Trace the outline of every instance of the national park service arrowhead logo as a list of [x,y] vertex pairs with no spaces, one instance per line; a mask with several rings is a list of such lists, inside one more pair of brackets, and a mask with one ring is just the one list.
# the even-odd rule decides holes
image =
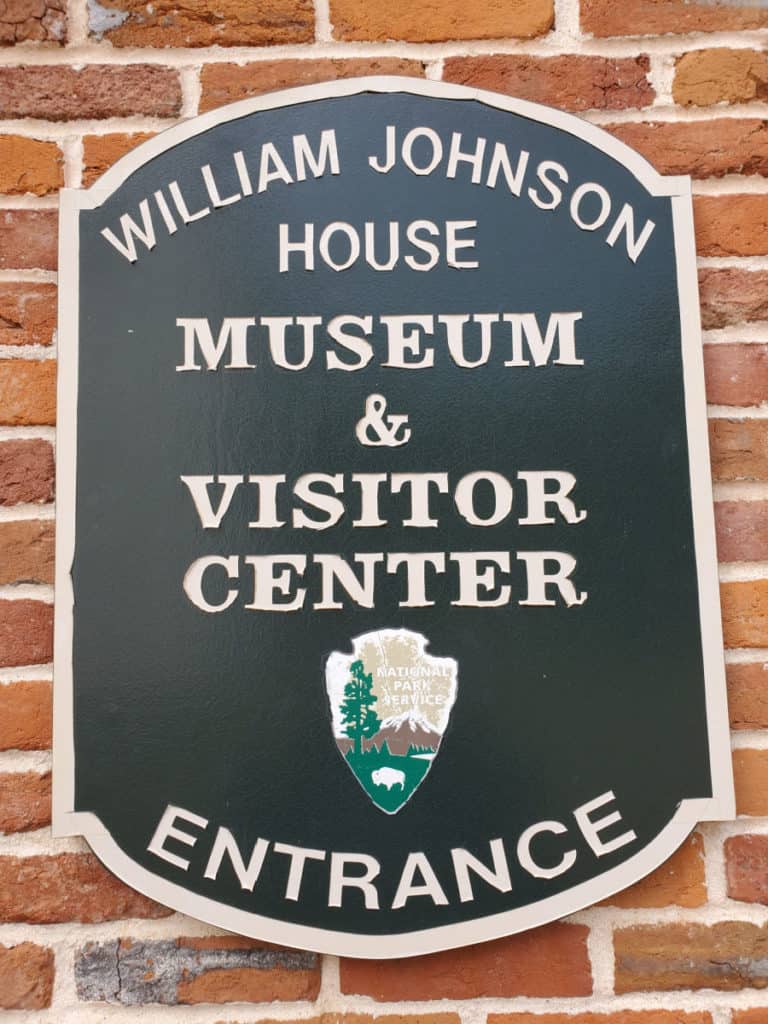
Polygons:
[[457,689],[457,663],[453,658],[432,656],[426,653],[428,642],[423,635],[404,629],[384,629],[354,638],[352,654],[333,651],[326,662],[326,685],[331,711],[334,740],[345,762],[365,792],[377,807],[389,814],[394,814],[404,806],[428,774],[437,755],[448,724]]

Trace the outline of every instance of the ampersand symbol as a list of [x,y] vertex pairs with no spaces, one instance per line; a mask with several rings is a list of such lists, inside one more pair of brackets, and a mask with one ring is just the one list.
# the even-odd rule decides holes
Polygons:
[[405,425],[408,421],[408,415],[384,415],[387,405],[386,399],[382,396],[377,394],[371,394],[366,400],[364,417],[359,420],[355,428],[356,435],[361,444],[368,446],[399,446],[407,443],[411,435],[411,429]]

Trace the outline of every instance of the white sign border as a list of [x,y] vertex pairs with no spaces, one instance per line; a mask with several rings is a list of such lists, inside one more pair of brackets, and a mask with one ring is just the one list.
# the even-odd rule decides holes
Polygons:
[[[678,848],[699,820],[730,820],[735,814],[707,425],[690,179],[684,176],[662,177],[642,156],[595,125],[555,109],[479,89],[406,77],[369,77],[330,82],[276,92],[216,109],[170,128],[125,155],[88,190],[65,189],[60,192],[59,282],[56,567],[55,592],[53,836],[83,835],[102,862],[126,884],[157,901],[200,920],[250,937],[347,957],[393,958],[426,954],[509,935],[562,918],[622,890],[656,869]],[[649,845],[622,864],[566,891],[523,907],[466,922],[398,934],[371,936],[298,925],[247,912],[199,895],[143,868],[123,852],[94,813],[74,811],[74,739],[72,654],[74,601],[71,574],[75,544],[79,265],[79,212],[100,206],[133,172],[161,153],[217,125],[258,111],[367,92],[408,94],[442,99],[473,100],[566,131],[617,160],[654,196],[671,197],[681,312],[681,334],[691,488],[713,798],[682,801],[671,821]]]

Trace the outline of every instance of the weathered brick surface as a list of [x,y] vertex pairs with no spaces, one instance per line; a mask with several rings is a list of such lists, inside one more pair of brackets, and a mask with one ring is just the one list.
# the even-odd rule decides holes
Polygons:
[[702,325],[706,329],[715,329],[743,322],[750,322],[768,319],[768,271],[752,271],[733,268],[704,268],[699,270],[699,283]]
[[581,26],[584,31],[599,37],[661,34],[670,33],[708,32],[758,28],[768,26],[768,13],[763,6],[755,3],[732,3],[728,0],[639,0],[622,0],[621,4],[613,0],[581,0]]
[[35,439],[0,442],[0,506],[8,506],[20,503],[44,503],[52,500],[54,491],[54,468],[53,449],[49,442]]
[[568,55],[538,57],[518,54],[447,58],[445,62],[444,80],[510,94],[525,99],[576,111],[595,109],[609,110],[647,106],[653,102],[654,91],[648,79],[649,61],[645,55],[632,58],[608,58],[592,56]]
[[688,1012],[661,1010],[627,1010],[611,1013],[578,1013],[574,1014],[560,1013],[492,1013],[488,1015],[487,1024],[712,1024],[711,1014],[704,1012]]
[[52,360],[1,360],[0,365],[0,425],[53,425],[55,421],[56,399],[56,362]]
[[707,896],[705,880],[704,854],[702,837],[694,832],[685,843],[662,865],[637,883],[605,900],[605,905],[626,908],[649,908],[675,905],[683,907],[697,907],[705,903]]
[[126,66],[88,65],[77,70],[73,67],[54,65],[39,65],[0,67],[0,118],[40,118],[54,121],[142,115],[162,117],[173,117],[179,114],[181,99],[179,78],[176,70],[150,65],[135,64]]
[[482,3],[468,3],[463,0],[424,0],[417,4],[407,0],[390,0],[385,5],[376,0],[330,0],[330,13],[335,39],[380,41],[392,39],[414,42],[437,42],[453,39],[529,38],[543,35],[552,27],[554,18],[554,0],[486,0]]
[[720,118],[715,120],[684,122],[649,122],[606,125],[605,129],[647,158],[662,174],[688,174],[696,178],[720,177],[729,174],[768,174],[768,122],[761,119]]
[[56,324],[56,302],[57,292],[56,285],[45,283],[11,282],[0,282],[0,346],[33,344],[51,345]]
[[51,774],[34,772],[0,772],[0,831],[5,833],[31,831],[49,824],[51,819]]
[[614,933],[615,965],[615,989],[618,994],[633,991],[663,991],[681,989],[703,989],[732,990],[768,987],[768,975],[764,969],[768,954],[768,928],[738,921],[729,921],[710,925],[686,923],[620,929]]
[[726,501],[716,503],[715,511],[718,557],[721,562],[760,561],[768,559],[768,501]]
[[17,1010],[34,1010],[50,1007],[54,980],[54,951],[29,942],[25,942],[12,947],[0,946],[0,1009]]
[[53,621],[53,606],[36,600],[0,600],[0,667],[8,667],[49,663],[52,659]]
[[744,748],[733,750],[733,766],[737,813],[749,816],[768,815],[768,750]]
[[309,42],[314,38],[314,14],[311,0],[259,0],[258,4],[245,0],[216,0],[216,4],[204,3],[179,5],[171,0],[157,0],[149,6],[142,0],[105,0],[95,17],[91,14],[89,30],[95,37],[106,39],[115,46],[157,46],[161,47],[200,46],[257,46]]
[[342,59],[324,58],[312,60],[292,60],[256,62],[243,65],[227,63],[205,65],[201,72],[201,112],[254,95],[289,87],[307,85],[329,80],[372,75],[402,75],[412,77],[424,75],[424,66],[421,61],[396,58],[360,58]]
[[0,522],[0,585],[23,583],[53,583],[54,575],[54,549],[55,535],[53,522],[41,520],[19,520],[15,521]]
[[55,270],[57,265],[57,212],[50,210],[16,209],[0,210],[0,269],[32,269]]
[[52,729],[52,687],[50,682],[31,680],[0,685],[0,750],[43,750],[51,747]]
[[711,457],[713,478],[720,481],[751,480],[768,480],[768,425],[765,421],[757,419],[734,420],[728,419],[714,419],[709,422]]
[[726,647],[759,647],[768,646],[768,580],[754,580],[752,581],[736,581],[721,584],[720,589],[724,638]]
[[694,216],[697,248],[700,255],[709,256],[748,256],[768,253],[768,196],[747,194],[719,196],[694,196]]
[[11,45],[22,42],[38,42],[61,43],[65,42],[67,25],[65,0],[0,0],[0,45]]
[[726,667],[726,673],[728,689],[728,699],[731,727],[736,730],[768,728],[768,664],[761,662],[755,663],[731,664]]
[[768,903],[768,836],[758,835],[741,835],[728,838],[724,844],[726,861],[728,896],[733,899],[751,903]]
[[153,133],[111,133],[103,135],[88,135],[83,138],[83,186],[88,187],[121,157],[143,142],[153,137]]
[[0,856],[0,922],[25,922],[35,924],[47,924],[72,921],[94,923],[127,918],[155,918],[167,916],[172,912],[129,888],[108,872],[92,854],[68,853],[51,856],[32,856],[26,857]]
[[24,194],[28,193],[40,196],[56,190],[63,185],[63,154],[56,143],[36,140],[14,135],[0,135],[0,193],[9,194]]
[[768,92],[768,55],[749,49],[722,49],[694,50],[684,55],[677,61],[673,86],[673,96],[676,102],[682,105],[706,106],[717,103],[744,103],[754,100],[763,100]]
[[277,949],[245,938],[232,938],[223,942],[205,943],[180,939],[143,941],[127,939],[88,944],[79,951],[75,966],[78,995],[81,1000],[135,1005],[156,1003],[169,1005],[205,1003],[292,1001],[315,1000],[320,984],[320,963],[317,954]]
[[453,999],[524,996],[585,996],[592,991],[591,973],[586,948],[587,927],[557,923],[499,940],[418,958],[375,961],[341,959],[341,991],[346,994],[367,995],[378,1001]]
[[707,400],[712,404],[739,406],[758,405],[768,399],[768,345],[752,344],[716,344],[705,346],[704,354]]

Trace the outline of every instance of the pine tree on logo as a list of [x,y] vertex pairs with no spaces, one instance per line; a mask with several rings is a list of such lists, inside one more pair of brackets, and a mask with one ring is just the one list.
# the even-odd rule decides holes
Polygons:
[[346,735],[354,741],[354,755],[358,758],[362,753],[362,740],[372,738],[379,730],[381,722],[372,706],[378,699],[372,692],[372,674],[365,674],[363,662],[357,659],[351,666],[351,677],[344,687],[344,699],[341,704],[342,721]]

